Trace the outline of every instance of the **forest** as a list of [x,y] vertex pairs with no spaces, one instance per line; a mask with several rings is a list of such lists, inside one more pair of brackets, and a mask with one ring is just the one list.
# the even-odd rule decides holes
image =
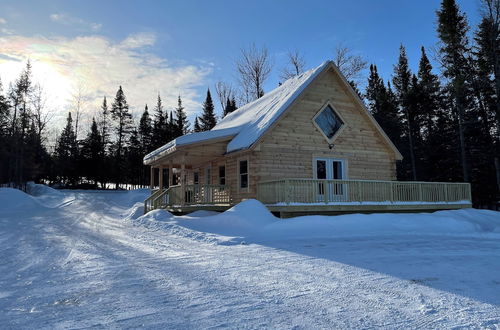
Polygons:
[[[430,49],[421,48],[421,55],[416,73],[411,71],[404,43],[399,48],[399,58],[395,59],[393,76],[386,81],[378,74],[376,62],[370,65],[360,56],[355,56],[347,47],[338,47],[333,57],[334,61],[355,89],[375,118],[404,156],[397,169],[398,181],[471,182],[474,207],[494,208],[500,197],[500,0],[480,0],[481,19],[479,25],[470,27],[467,17],[454,0],[443,0],[436,14],[438,43]],[[48,144],[47,132],[50,121],[44,110],[44,104],[40,86],[33,82],[32,64],[28,61],[16,81],[7,87],[0,85],[0,184],[21,184],[27,181],[43,182],[61,187],[103,189],[148,186],[150,171],[142,163],[143,156],[177,137],[188,133],[209,130],[216,125],[217,121],[240,106],[264,95],[263,85],[273,69],[267,49],[253,45],[243,50],[235,64],[235,73],[239,78],[239,88],[234,88],[226,82],[218,82],[214,87],[219,103],[221,116],[217,116],[210,88],[198,115],[190,124],[180,95],[175,108],[166,110],[160,95],[151,103],[155,105],[151,111],[146,104],[138,121],[133,119],[124,89],[119,85],[114,96],[103,98],[98,114],[84,130],[85,134],[81,134],[80,114],[75,108],[67,114],[66,124],[51,149]],[[288,53],[288,63],[281,70],[281,80],[303,73],[305,64],[300,51]]]

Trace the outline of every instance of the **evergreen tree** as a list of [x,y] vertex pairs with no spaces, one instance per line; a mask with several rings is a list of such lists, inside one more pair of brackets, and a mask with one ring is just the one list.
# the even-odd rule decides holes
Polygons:
[[[400,117],[404,124],[404,137],[408,142],[408,150],[410,162],[411,173],[411,177],[413,180],[417,180],[416,158],[415,153],[415,141],[414,132],[416,131],[415,126],[415,116],[416,114],[409,110],[412,105],[410,103],[410,93],[415,92],[416,84],[413,85],[413,91],[410,92],[412,76],[408,65],[408,61],[405,48],[402,44],[400,47],[400,53],[398,63],[394,69],[393,84],[398,101]],[[415,110],[416,106],[413,106],[413,110]]]
[[140,119],[138,130],[138,137],[141,147],[143,153],[146,154],[153,150],[153,132],[152,121],[149,115],[148,107],[146,103],[145,109]]
[[373,65],[370,65],[370,72],[368,80],[368,85],[366,91],[366,98],[368,102],[368,107],[376,120],[380,125],[394,144],[399,148],[400,144],[401,129],[400,129],[398,117],[397,103],[396,98],[390,86],[391,85],[385,86],[383,81],[378,74],[377,66]]
[[2,81],[0,79],[0,182],[8,182],[8,174],[9,162],[11,150],[11,137],[9,132],[10,122],[9,124],[10,107],[7,99],[4,95]]
[[62,182],[64,183],[73,185],[77,183],[78,179],[77,165],[78,157],[78,151],[76,138],[71,113],[68,113],[67,121],[66,125],[57,141],[55,150],[56,166],[58,175]]
[[116,136],[114,160],[115,162],[115,176],[116,188],[118,189],[121,182],[123,172],[125,165],[123,158],[123,152],[124,148],[132,129],[132,117],[128,110],[129,108],[122,87],[120,86],[116,94],[111,111],[112,117],[116,122],[115,132]]
[[132,129],[126,150],[126,177],[126,181],[131,184],[136,185],[143,185],[142,176],[145,167],[142,162],[144,154],[143,153],[139,137],[138,130],[134,128]]
[[189,131],[189,122],[187,118],[187,116],[182,105],[182,101],[180,95],[178,98],[178,105],[176,109],[175,110],[176,117],[175,126],[175,133],[173,137],[174,138],[187,134]]
[[104,160],[102,156],[104,152],[103,140],[97,124],[94,117],[92,120],[91,128],[84,141],[83,139],[80,157],[81,159],[80,174],[83,174],[89,180],[93,181],[96,187],[99,180],[100,182],[102,178],[102,172],[104,168]]
[[224,118],[227,114],[231,113],[237,109],[236,102],[235,98],[233,97],[232,99],[228,98],[224,109]]
[[[153,130],[152,121],[149,115],[147,104],[146,103],[145,109],[140,119],[138,130],[138,140],[140,145],[140,149],[139,153],[143,156],[149,153],[154,150],[153,143]],[[143,185],[148,183],[150,179],[150,172],[147,167],[142,165],[142,159],[141,164],[137,165],[140,167],[140,175],[141,179],[140,183]],[[131,143],[135,141],[132,136],[131,138]]]
[[100,124],[99,122],[100,129],[100,133],[102,141],[102,143],[103,157],[109,142],[109,109],[108,109],[106,97],[104,96],[100,114]]
[[198,116],[195,117],[195,118],[193,130],[195,132],[201,132],[202,130],[201,126],[200,125],[198,120]]
[[208,88],[206,99],[203,105],[203,111],[202,115],[200,119],[200,126],[202,131],[206,131],[210,130],[216,125],[216,121],[214,109],[214,105],[212,100],[210,91]]
[[[442,92],[438,76],[432,72],[432,66],[426,54],[424,47],[422,47],[418,73],[419,99],[418,97],[420,117],[418,124],[420,128],[422,141],[421,152],[422,158],[422,171],[421,178],[433,181],[441,181],[446,179],[440,177],[442,172],[434,170],[438,164],[445,158],[451,158],[454,156],[449,153],[449,139],[445,140],[441,140],[442,134],[438,131],[444,128],[444,125],[450,126],[446,121],[445,114],[442,110],[443,100]],[[439,121],[442,126],[437,126]]]
[[162,101],[159,93],[157,96],[157,103],[154,109],[154,118],[152,134],[152,143],[154,148],[158,148],[163,145],[167,143],[170,139],[167,128],[167,116],[168,115],[164,114]]
[[174,139],[178,130],[177,126],[177,122],[174,120],[174,116],[172,111],[170,111],[170,114],[169,119],[167,125],[168,131],[168,135],[169,137],[168,142]]
[[496,0],[490,1],[483,1],[482,19],[475,36],[475,40],[477,45],[475,53],[477,72],[477,84],[479,85],[480,93],[483,97],[483,101],[485,112],[483,116],[491,123],[492,131],[497,133],[491,138],[494,142],[492,154],[495,168],[496,194],[498,197],[500,190],[500,92],[500,2]]
[[468,63],[466,56],[469,52],[469,44],[467,34],[469,27],[464,14],[460,12],[455,0],[442,0],[441,7],[437,12],[438,20],[438,35],[441,41],[440,53],[444,76],[449,79],[449,84],[448,88],[452,98],[454,111],[456,115],[458,124],[458,133],[460,145],[460,155],[463,177],[464,181],[469,182],[469,171],[466,151],[465,128],[464,122],[467,103],[467,89],[466,82]]

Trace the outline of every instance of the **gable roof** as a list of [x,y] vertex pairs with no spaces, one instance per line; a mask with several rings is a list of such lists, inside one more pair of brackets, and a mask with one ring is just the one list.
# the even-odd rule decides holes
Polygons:
[[297,98],[318,75],[329,68],[333,68],[336,73],[340,75],[345,83],[352,92],[354,97],[364,110],[379,132],[396,154],[396,158],[402,158],[400,153],[368,111],[359,97],[352,89],[349,84],[333,63],[332,61],[326,61],[319,66],[287,80],[280,86],[266,94],[262,97],[239,108],[225,117],[210,131],[187,134],[173,140],[144,157],[144,162],[149,163],[169,153],[174,147],[203,142],[207,142],[224,137],[233,137],[227,145],[227,153],[250,148],[281,116]]

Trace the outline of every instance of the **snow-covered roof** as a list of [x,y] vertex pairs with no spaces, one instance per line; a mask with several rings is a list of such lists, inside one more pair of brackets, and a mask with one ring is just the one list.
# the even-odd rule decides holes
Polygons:
[[260,98],[241,107],[225,117],[210,131],[188,134],[171,141],[165,145],[145,156],[144,161],[149,163],[154,159],[168,153],[173,147],[178,146],[202,142],[224,137],[234,136],[227,146],[227,153],[249,148],[253,145],[282,114],[301,93],[316,77],[322,71],[331,64],[331,61],[327,61],[319,66],[303,73],[286,81],[280,86]]
[[164,155],[169,153],[169,151],[176,147],[196,143],[229,137],[235,136],[239,132],[239,128],[234,128],[220,129],[207,131],[187,134],[179,137],[173,140],[148,154],[144,158],[144,162],[150,162]]

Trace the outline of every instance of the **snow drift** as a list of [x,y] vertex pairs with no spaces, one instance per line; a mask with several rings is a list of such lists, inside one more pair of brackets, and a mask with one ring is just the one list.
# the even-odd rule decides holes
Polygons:
[[369,214],[353,214],[333,216],[306,216],[287,219],[280,219],[273,216],[262,203],[256,200],[247,200],[220,214],[196,212],[185,216],[175,216],[163,210],[154,210],[139,218],[141,222],[161,221],[166,224],[163,228],[169,230],[174,226],[202,233],[213,234],[221,239],[220,243],[227,244],[231,242],[258,242],[319,238],[361,237],[403,235],[459,235],[463,236],[472,235],[500,235],[500,213],[495,211],[468,209],[463,210],[441,211],[430,213],[391,213]]

